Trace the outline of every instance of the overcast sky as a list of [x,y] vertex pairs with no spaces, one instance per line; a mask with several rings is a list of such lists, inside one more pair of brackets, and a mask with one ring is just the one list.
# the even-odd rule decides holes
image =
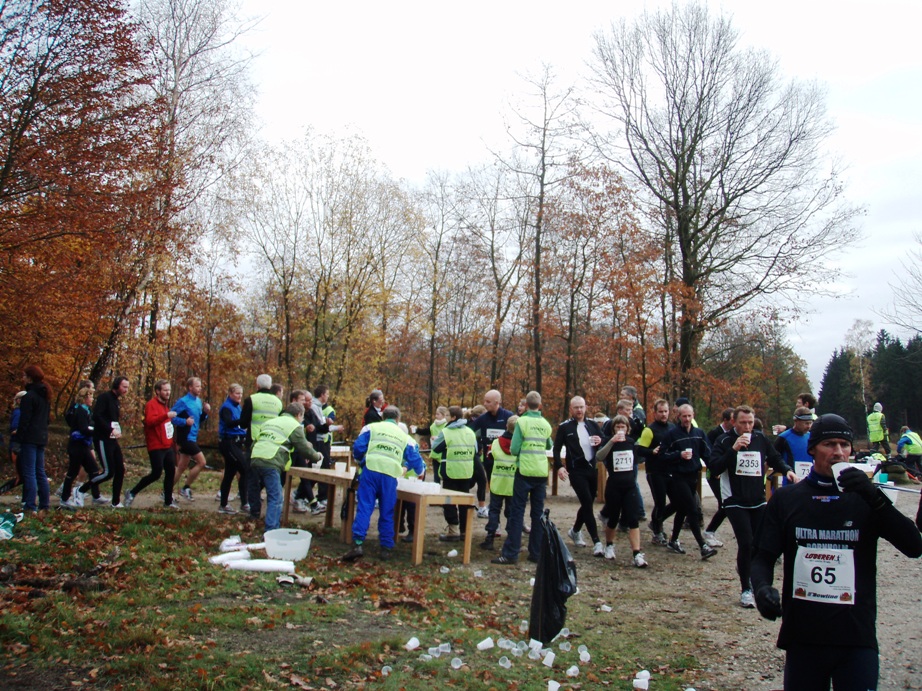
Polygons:
[[[313,0],[243,0],[242,15],[264,17],[258,28],[245,38],[246,46],[259,53],[251,72],[259,93],[257,109],[264,138],[274,141],[299,137],[308,125],[330,133],[356,132],[364,136],[392,174],[419,184],[429,170],[457,171],[487,158],[486,143],[504,143],[503,117],[522,88],[521,74],[536,73],[544,62],[554,67],[564,80],[578,80],[590,58],[593,33],[621,19],[665,3],[629,0],[563,3],[538,0],[475,0],[463,3],[401,1],[332,3]],[[873,3],[850,0],[781,0],[771,3],[732,0],[708,4],[731,15],[744,45],[767,49],[777,58],[784,77],[819,81],[828,88],[827,109],[837,128],[828,145],[846,163],[847,198],[867,211],[860,224],[865,238],[842,254],[836,262],[849,273],[838,299],[803,297],[811,312],[790,326],[791,343],[808,364],[808,372],[816,390],[832,351],[843,344],[845,333],[859,317],[903,336],[879,314],[893,301],[890,284],[899,282],[900,259],[916,246],[913,235],[922,229],[918,205],[922,180],[922,54],[917,48],[922,5],[918,0],[883,0]],[[816,284],[827,285],[825,267],[817,267]]]

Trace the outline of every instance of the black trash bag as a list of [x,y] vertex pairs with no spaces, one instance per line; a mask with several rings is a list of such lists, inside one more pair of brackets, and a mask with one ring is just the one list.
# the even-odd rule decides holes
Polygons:
[[529,623],[529,634],[531,638],[540,641],[546,645],[559,633],[564,626],[567,611],[566,600],[577,592],[577,577],[575,563],[563,539],[553,522],[549,521],[549,510],[545,510],[542,520],[543,538],[535,576]]

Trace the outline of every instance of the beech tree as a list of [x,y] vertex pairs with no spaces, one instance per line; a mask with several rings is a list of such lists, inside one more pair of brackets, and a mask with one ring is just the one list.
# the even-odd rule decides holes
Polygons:
[[[655,221],[675,274],[687,288],[677,306],[682,391],[688,394],[700,344],[706,332],[765,297],[781,298],[808,283],[814,291],[823,289],[815,279],[818,260],[853,241],[857,234],[852,224],[857,211],[843,202],[839,172],[823,152],[831,128],[821,87],[782,79],[777,63],[765,52],[740,47],[738,33],[726,16],[712,16],[704,4],[690,3],[643,15],[633,25],[624,21],[595,36],[593,69],[598,115],[615,125],[613,132],[596,131],[592,137],[599,153],[621,167],[642,193],[649,214]],[[834,269],[823,264],[823,284],[836,274]]]

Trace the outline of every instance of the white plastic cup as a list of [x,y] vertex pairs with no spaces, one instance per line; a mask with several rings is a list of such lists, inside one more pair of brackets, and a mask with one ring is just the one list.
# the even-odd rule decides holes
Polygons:
[[517,647],[513,647],[511,650],[512,654],[516,657],[521,657],[523,654],[523,650]]
[[639,679],[635,678],[633,681],[633,688],[638,690],[645,691],[649,688],[649,679]]
[[591,656],[589,652],[588,651],[584,651],[579,654],[579,659],[581,663],[587,663],[591,660]]
[[533,587],[534,587],[536,580],[533,576],[530,580],[530,586]]
[[530,639],[527,646],[531,649],[535,649],[540,650],[543,646],[542,642],[535,639]]
[[529,659],[536,660],[540,659],[541,657],[540,649],[534,649],[534,648],[529,651],[528,655]]
[[451,644],[446,642],[439,645],[439,649],[441,652],[446,653],[451,652]]
[[612,610],[611,606],[605,605],[604,604],[600,606],[600,611],[605,612],[611,612]]
[[440,573],[443,574],[448,574],[450,571],[449,567],[445,566],[442,566],[440,569]]
[[564,627],[560,631],[558,635],[560,637],[566,638],[570,636],[570,631],[568,628]]
[[456,670],[460,669],[463,664],[463,662],[460,658],[456,657],[451,660],[451,667]]
[[516,645],[517,648],[524,651],[528,648],[528,644],[524,641],[519,641]]
[[477,644],[477,649],[481,651],[487,650],[494,647],[494,642],[492,637],[487,637],[489,638],[484,639]]
[[743,439],[747,445],[751,443],[752,434],[750,433],[744,433],[740,435],[739,435],[741,439]]
[[577,650],[580,653],[588,652],[588,647],[585,645],[580,645]]
[[578,666],[574,665],[572,666],[566,670],[566,673],[568,677],[575,677],[579,675],[579,670]]
[[564,652],[567,652],[571,650],[571,645],[568,641],[560,642],[559,649]]
[[419,656],[419,660],[425,662],[431,661],[433,658],[433,656],[426,653],[424,653]]
[[386,666],[382,667],[381,672],[382,676],[386,677],[387,676],[391,673],[392,669],[390,666]]
[[475,570],[473,576],[479,578],[483,577],[483,573],[482,570]]
[[511,668],[512,664],[507,656],[502,656],[499,660],[499,665],[504,668],[507,669]]
[[560,683],[556,681],[552,680],[549,680],[548,683],[547,690],[550,691],[559,691],[560,687]]
[[642,670],[636,674],[635,677],[637,679],[644,679],[649,680],[651,676],[650,672],[647,670]]
[[526,620],[522,620],[519,626],[519,628],[520,632],[524,634],[528,631],[528,621]]
[[543,665],[549,668],[553,666],[555,658],[555,653],[552,651],[548,651],[545,656],[542,662]]
[[833,475],[836,481],[837,486],[840,492],[844,491],[839,483],[839,475],[845,470],[852,467],[850,463],[846,462],[841,462],[833,465],[832,468]]
[[452,549],[447,553],[447,557],[451,558],[456,557],[458,556],[458,552],[456,549]]
[[410,638],[404,647],[408,651],[412,651],[419,647],[420,643],[419,639],[415,636]]
[[441,653],[440,649],[436,646],[437,647],[432,647],[428,648],[428,651],[427,651],[429,655],[435,658],[439,657]]

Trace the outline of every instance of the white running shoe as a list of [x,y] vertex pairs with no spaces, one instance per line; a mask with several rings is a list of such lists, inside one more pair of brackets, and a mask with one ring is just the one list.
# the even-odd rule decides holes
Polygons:
[[582,534],[582,530],[578,531],[574,531],[573,528],[568,530],[568,535],[573,541],[575,546],[582,547],[587,546]]
[[192,495],[191,488],[182,488],[179,493],[182,497],[189,501],[195,501]]
[[605,546],[604,553],[604,558],[608,560],[614,560],[616,557],[616,553],[614,544],[610,544]]
[[294,513],[307,513],[309,509],[307,501],[303,499],[296,499],[292,506]]
[[489,511],[488,507],[484,506],[478,508],[476,514],[478,518],[485,519],[489,518]]
[[110,499],[103,496],[101,496],[93,499],[93,504],[98,505],[105,505],[110,504]]
[[124,504],[120,502],[120,503],[113,505],[110,506],[114,509],[122,509],[126,508]]
[[78,490],[74,489],[72,492],[71,501],[77,507],[83,507],[85,503],[85,495]]
[[136,496],[130,491],[126,491],[124,495],[123,503],[126,508],[130,507]]
[[229,505],[227,506],[223,506],[219,507],[218,512],[222,514],[233,515],[239,513],[236,509]]
[[175,499],[171,504],[165,506],[165,508],[167,508],[177,510],[181,509],[180,505],[176,503]]
[[600,542],[595,542],[593,548],[593,556],[602,557],[604,556],[604,545]]
[[750,588],[742,592],[740,598],[740,605],[745,608],[754,608],[756,603],[753,592]]
[[719,548],[724,546],[724,543],[720,540],[718,538],[715,532],[710,532],[704,531],[703,536],[704,540],[707,545],[713,548]]
[[638,568],[646,568],[649,564],[646,562],[644,554],[641,552],[634,555],[633,560],[633,565]]

